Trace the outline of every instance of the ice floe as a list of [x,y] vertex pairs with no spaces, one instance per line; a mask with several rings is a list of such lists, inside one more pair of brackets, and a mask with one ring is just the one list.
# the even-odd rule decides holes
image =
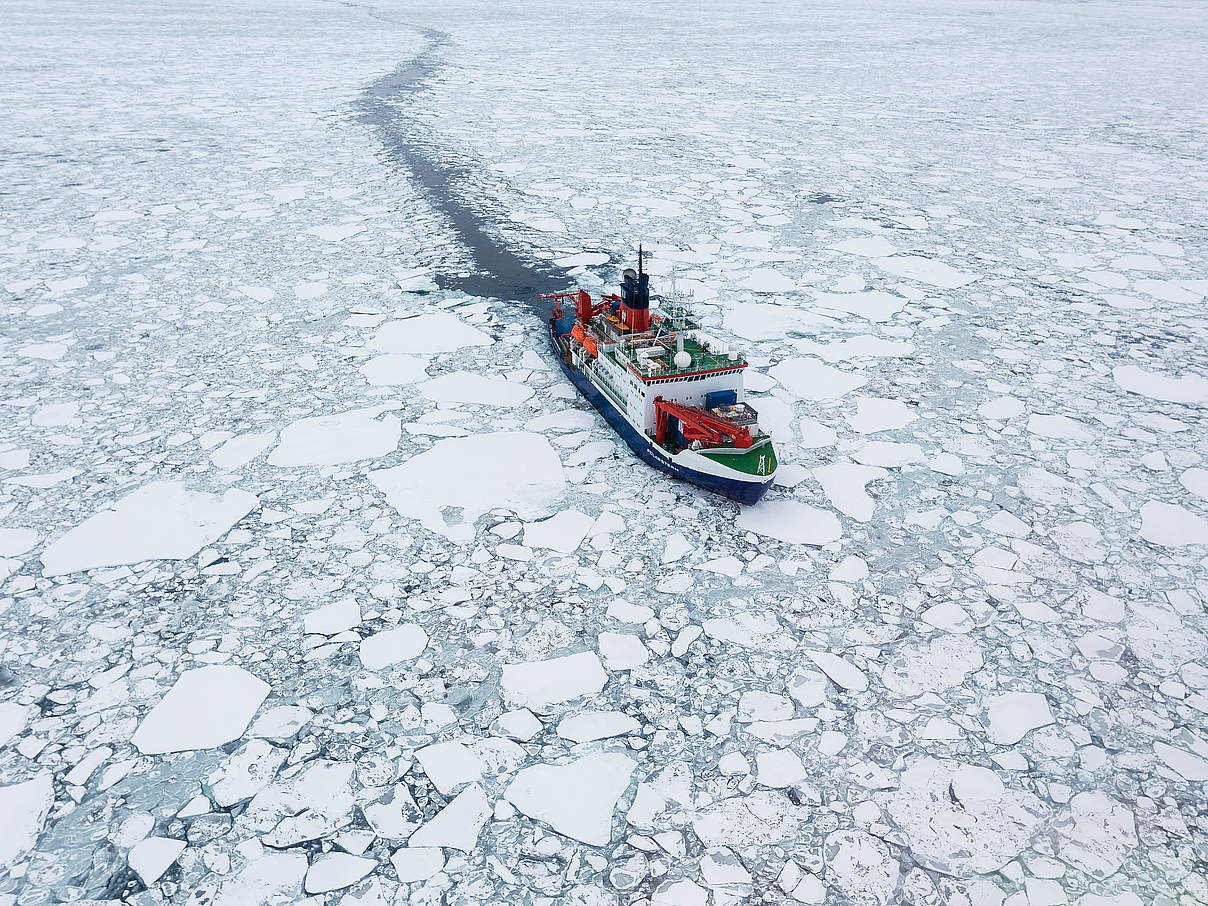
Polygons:
[[[566,488],[561,463],[545,436],[529,432],[499,432],[442,440],[396,467],[372,472],[369,478],[399,513],[418,520],[426,527],[460,542],[474,537],[474,521],[493,508],[509,508],[525,519],[538,517],[561,498]],[[446,521],[446,510],[460,510],[460,519],[451,523]]]
[[770,374],[788,390],[800,399],[814,401],[837,399],[867,383],[868,377],[861,373],[842,370],[811,358],[791,358],[783,361],[770,369]]
[[504,665],[502,673],[501,686],[505,695],[510,701],[529,708],[544,709],[551,705],[599,692],[609,680],[598,656],[593,652],[582,652],[546,660]]
[[486,346],[493,342],[490,336],[473,326],[467,324],[449,312],[432,312],[401,320],[387,322],[379,328],[370,342],[370,347],[380,352],[398,354],[430,354],[452,352],[468,346]]
[[875,259],[874,263],[889,273],[944,289],[953,289],[965,286],[977,280],[979,275],[960,271],[944,262],[934,259],[908,255],[897,255]]
[[467,787],[433,817],[416,831],[408,840],[408,847],[446,847],[468,853],[474,850],[479,835],[492,813],[490,804],[481,788],[475,784]]
[[425,356],[394,354],[385,354],[374,357],[361,366],[360,371],[372,386],[388,386],[414,384],[427,378],[427,368],[430,360]]
[[438,402],[472,403],[497,407],[516,407],[534,395],[532,388],[520,384],[469,372],[452,372],[426,381],[420,384],[418,389],[426,398]]
[[991,697],[988,702],[989,737],[992,742],[1002,745],[1010,745],[1018,742],[1033,730],[1053,723],[1054,719],[1048,702],[1044,694],[1029,692],[1006,692]]
[[790,543],[822,546],[838,540],[842,535],[841,523],[832,513],[794,500],[773,498],[762,501],[759,505],[742,510],[738,515],[737,528]]
[[987,874],[1001,869],[1019,854],[1039,828],[1049,811],[1033,793],[1009,789],[995,772],[984,767],[927,757],[913,763],[902,773],[900,787],[893,792],[879,793],[874,796],[908,840],[912,853],[928,868],[949,875],[965,876],[974,873]]
[[309,417],[296,421],[282,429],[278,445],[268,456],[268,463],[281,467],[298,467],[342,464],[378,458],[396,449],[401,435],[401,423],[398,416],[381,407],[371,407],[330,415]]
[[504,797],[525,815],[548,824],[559,833],[595,846],[606,846],[612,838],[611,825],[617,801],[629,786],[631,777],[637,766],[633,759],[621,753],[604,752],[587,755],[566,764],[539,764],[521,770],[506,790]]
[[386,629],[361,639],[359,656],[362,664],[367,670],[381,670],[418,657],[427,646],[429,638],[423,628],[415,624],[406,624],[389,629]]
[[34,848],[42,831],[46,817],[54,801],[52,779],[50,773],[42,772],[26,781],[0,786],[0,810],[6,818],[0,825],[0,864],[13,867]]
[[1165,547],[1177,547],[1191,545],[1208,545],[1208,519],[1192,512],[1181,505],[1149,500],[1140,509],[1141,521],[1140,535],[1145,541]]
[[1195,374],[1187,374],[1176,377],[1148,371],[1133,365],[1114,366],[1112,373],[1115,383],[1122,389],[1151,399],[1185,404],[1208,405],[1208,378]]
[[257,496],[234,487],[221,495],[191,490],[182,482],[161,481],[148,484],[124,497],[113,506],[92,516],[49,545],[41,556],[45,574],[54,576],[108,566],[118,566],[156,559],[180,560],[191,557],[208,544],[218,539],[257,505]]
[[156,883],[164,873],[179,857],[186,847],[186,841],[162,837],[148,837],[140,841],[132,847],[128,855],[128,864],[145,886],[150,887]]
[[231,665],[209,665],[184,672],[141,722],[131,738],[133,743],[143,754],[159,754],[217,747],[241,737],[269,691],[269,685],[243,668]]

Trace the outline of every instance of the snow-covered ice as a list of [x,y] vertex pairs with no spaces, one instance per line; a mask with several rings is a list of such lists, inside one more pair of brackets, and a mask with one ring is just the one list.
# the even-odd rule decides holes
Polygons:
[[403,320],[387,322],[380,327],[367,345],[378,351],[395,354],[428,354],[452,352],[468,346],[490,345],[492,341],[488,335],[474,326],[465,323],[451,313],[440,311],[420,314]]
[[[478,517],[494,508],[507,508],[528,519],[542,515],[563,497],[565,486],[561,462],[545,437],[529,432],[501,432],[446,439],[395,467],[372,472],[370,479],[400,514],[420,520],[425,527],[462,542],[474,537],[474,524]],[[460,519],[450,524],[445,512],[452,509],[460,510]]]
[[612,819],[617,802],[628,787],[637,762],[626,755],[614,752],[587,755],[564,765],[539,764],[521,770],[506,790],[505,798],[521,812],[552,827],[558,833],[595,846],[606,846],[612,838]]
[[378,407],[371,407],[334,414],[299,419],[282,429],[278,446],[268,455],[268,463],[287,468],[341,464],[379,458],[397,448],[401,432],[401,423],[398,417]]
[[[934,2],[893,9],[863,0],[796,5],[331,3],[170,5],[19,2],[6,7],[0,90],[5,117],[0,278],[0,901],[244,906],[558,902],[574,906],[730,906],[757,901],[848,906],[1130,906],[1203,903],[1208,769],[1208,349],[1203,14],[1192,4]],[[535,293],[575,287],[611,292],[641,242],[656,293],[688,293],[703,330],[746,354],[746,399],[777,441],[777,482],[749,509],[676,481],[641,462],[556,368]]]
[[42,773],[22,782],[0,786],[0,805],[6,818],[0,828],[0,864],[14,865],[36,846],[46,817],[54,801],[52,779],[49,773]]
[[598,693],[609,680],[595,652],[582,652],[577,654],[530,662],[504,665],[500,683],[503,693],[510,701],[523,706],[540,709],[581,696]]
[[179,857],[186,847],[186,841],[171,838],[157,837],[149,837],[141,840],[131,848],[128,858],[129,865],[143,883],[150,888]]
[[479,836],[491,813],[491,807],[481,788],[476,785],[469,785],[409,838],[408,845],[414,847],[445,847],[469,853],[474,850]]
[[164,481],[150,483],[129,494],[112,506],[88,518],[48,545],[41,557],[45,574],[51,576],[77,572],[107,566],[119,566],[157,559],[181,560],[191,557],[206,545],[218,539],[257,505],[256,495],[233,487],[220,495],[190,489],[181,482]]
[[243,668],[229,665],[209,665],[184,672],[139,724],[130,741],[140,752],[151,755],[221,746],[241,736],[269,692],[269,685]]
[[429,637],[422,627],[416,624],[404,624],[390,629],[386,629],[363,638],[360,643],[359,657],[362,665],[369,670],[380,670],[418,657],[428,645]]

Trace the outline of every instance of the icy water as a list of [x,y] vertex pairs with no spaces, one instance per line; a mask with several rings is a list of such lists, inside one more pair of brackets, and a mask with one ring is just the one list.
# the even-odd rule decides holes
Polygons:
[[[672,906],[766,903],[1125,906],[1208,902],[1208,316],[1205,19],[1195,4],[890,3],[548,5],[9,3],[0,65],[3,325],[0,344],[0,904],[115,903],[214,906],[543,903]],[[746,511],[645,468],[578,397],[550,361],[528,288],[612,285],[639,240],[652,250],[656,288],[690,290],[709,330],[737,338],[750,358],[746,388],[782,454],[777,486]]]
[[413,184],[421,188],[430,204],[440,213],[461,250],[468,254],[469,273],[449,266],[439,268],[434,279],[441,288],[526,303],[535,311],[543,312],[545,307],[536,302],[535,295],[566,289],[565,277],[555,269],[521,257],[495,234],[498,225],[484,207],[488,199],[474,199],[475,174],[467,167],[442,159],[424,146],[420,125],[413,118],[412,108],[418,103],[426,82],[439,73],[441,52],[450,44],[448,35],[427,28],[422,32],[429,43],[424,51],[366,89],[361,98],[366,120],[376,129],[392,163],[402,168]]

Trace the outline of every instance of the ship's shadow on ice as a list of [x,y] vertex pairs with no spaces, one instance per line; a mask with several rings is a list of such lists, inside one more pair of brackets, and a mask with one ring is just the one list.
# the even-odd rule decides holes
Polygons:
[[404,171],[451,227],[468,260],[468,267],[452,267],[434,275],[439,287],[477,295],[525,302],[535,314],[547,315],[535,298],[538,294],[566,289],[566,273],[521,254],[504,241],[500,227],[508,222],[483,199],[473,197],[474,187],[479,180],[471,167],[444,157],[423,132],[423,123],[411,113],[413,99],[428,89],[426,83],[439,69],[443,52],[452,42],[447,34],[431,29],[419,28],[428,43],[422,52],[365,88],[358,102],[362,120],[374,127],[392,164]]

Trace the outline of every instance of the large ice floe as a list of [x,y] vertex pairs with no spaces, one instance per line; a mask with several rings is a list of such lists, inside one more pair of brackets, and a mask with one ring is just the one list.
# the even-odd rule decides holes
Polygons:
[[562,465],[546,438],[530,432],[517,431],[480,434],[442,440],[398,466],[373,472],[369,478],[399,513],[419,520],[428,529],[461,541],[474,538],[474,522],[489,510],[502,506],[529,518],[540,515],[562,499],[565,488]]
[[160,754],[221,746],[241,737],[269,691],[269,685],[242,668],[228,665],[212,665],[187,671],[180,676],[164,696],[144,718],[131,738],[132,744],[145,754]]
[[[4,121],[0,260],[0,906],[478,906],[1189,906],[1208,903],[1208,286],[1205,22],[1196,3],[771,3],[162,3],[7,3],[0,82]],[[642,243],[655,294],[689,298],[703,334],[744,353],[746,400],[777,443],[776,483],[748,508],[651,470],[581,396],[549,353],[546,292],[584,287],[599,299]]]
[[51,543],[41,555],[45,575],[59,575],[108,566],[119,566],[157,559],[181,560],[191,557],[207,544],[218,539],[257,505],[257,496],[242,490],[231,488],[220,495],[190,490],[183,482],[152,482],[127,495],[110,508],[93,515]]

